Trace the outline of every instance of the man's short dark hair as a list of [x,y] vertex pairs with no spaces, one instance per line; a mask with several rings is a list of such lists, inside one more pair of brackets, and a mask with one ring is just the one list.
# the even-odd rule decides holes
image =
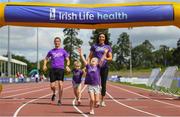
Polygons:
[[57,38],[61,43],[61,41],[60,37],[55,37],[54,40],[54,42]]

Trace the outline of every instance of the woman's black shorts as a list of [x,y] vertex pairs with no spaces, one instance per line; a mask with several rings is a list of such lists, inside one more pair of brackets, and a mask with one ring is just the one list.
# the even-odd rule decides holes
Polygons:
[[52,68],[54,69],[50,69],[49,78],[50,76],[50,82],[54,82],[58,80],[60,81],[64,81],[64,69],[58,68]]

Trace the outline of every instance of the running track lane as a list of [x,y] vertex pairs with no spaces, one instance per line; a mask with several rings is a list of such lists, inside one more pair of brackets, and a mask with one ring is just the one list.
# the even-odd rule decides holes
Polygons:
[[[95,108],[95,115],[98,116],[180,116],[179,100],[171,100],[169,96],[164,96],[153,94],[153,95],[148,91],[136,88],[123,85],[119,85],[108,82],[108,88],[107,86],[108,92],[106,98],[106,102],[107,106],[103,107]],[[82,96],[82,106],[73,106],[74,96],[71,86],[71,82],[65,81],[64,87],[63,100],[62,99],[63,104],[60,107],[55,104],[51,104],[50,101],[51,93],[50,89],[41,90],[39,91],[21,95],[18,93],[26,93],[22,91],[15,91],[19,96],[14,96],[15,98],[10,99],[6,99],[0,98],[0,112],[0,116],[12,116],[16,114],[18,108],[25,104],[19,111],[17,114],[19,116],[51,116],[89,116],[88,111],[89,113],[89,100],[88,96],[87,89],[84,90]],[[39,86],[45,86],[44,88],[49,87],[49,83],[39,83]],[[30,90],[29,88],[29,92],[38,89]],[[25,87],[28,85],[24,83]],[[39,97],[43,97],[40,100]],[[35,85],[37,86],[37,84],[33,84]],[[34,85],[32,84],[31,87]],[[16,88],[13,89],[16,90]],[[28,90],[23,90],[26,91]]]
[[[49,86],[49,83],[38,83],[39,87],[42,86],[40,87],[44,86],[44,88],[38,89],[31,90],[33,89],[31,88],[37,86],[37,84],[35,83],[30,85],[29,86],[29,90],[27,90],[16,92],[16,95],[12,94],[14,95],[5,94],[7,95],[3,97],[0,96],[0,116],[12,116],[14,112],[15,112],[18,107],[27,102],[30,100],[36,99],[37,98],[43,95],[48,95],[46,94],[51,93]],[[64,87],[67,87],[67,83],[65,83]],[[51,97],[47,97],[49,103],[50,98]],[[13,88],[16,90],[16,87]],[[69,82],[68,85],[69,86],[70,86]],[[23,84],[26,85],[28,84]],[[8,97],[10,98],[5,98]]]
[[3,87],[3,91],[7,91],[14,90],[14,88],[19,89],[25,88],[26,87],[30,87],[31,85],[36,86],[38,86],[38,83],[34,84],[36,83],[30,83],[32,82],[28,83],[20,83],[8,84],[4,84]]
[[[180,104],[179,100],[172,100],[169,96],[153,95],[149,95],[153,92],[146,91],[148,90],[143,90],[141,89],[128,86],[122,85],[108,84],[109,89],[111,89],[111,91],[109,91],[108,96],[109,96],[114,100],[116,100],[116,103],[122,103],[126,105],[143,111],[159,116],[180,116]],[[115,95],[115,94],[119,93],[119,96]],[[133,98],[131,97],[134,96]],[[120,97],[122,98],[117,98]],[[130,97],[132,98],[129,98]]]

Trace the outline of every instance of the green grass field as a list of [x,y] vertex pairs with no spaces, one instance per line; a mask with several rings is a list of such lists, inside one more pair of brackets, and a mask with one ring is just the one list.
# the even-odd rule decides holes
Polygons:
[[[147,78],[149,77],[151,73],[151,69],[134,69],[132,72],[132,76],[134,77]],[[119,75],[123,77],[129,77],[130,71],[128,70],[122,70],[118,71],[114,71],[109,73],[109,76],[115,75]],[[153,87],[149,87],[144,84],[135,84],[118,82],[118,83],[115,84],[127,85],[141,88],[146,89],[154,90],[151,88]],[[177,90],[178,93],[174,93],[177,95],[180,95],[180,88],[176,88],[171,90]],[[178,78],[180,78],[180,69],[179,69],[175,76]],[[161,75],[164,73],[165,69],[162,69],[161,71]]]
[[[150,76],[152,69],[133,69],[132,74],[133,77],[135,77],[148,78]],[[123,77],[129,77],[130,75],[130,71],[128,70],[126,70],[122,69],[124,70],[114,71],[109,71],[109,76],[115,75],[119,75]],[[179,69],[176,75],[176,76],[180,78],[180,69]],[[66,74],[65,77],[70,78],[72,77],[72,74]],[[165,70],[166,69],[162,69],[161,72],[162,75],[163,73]]]
[[[136,69],[132,70],[132,76],[135,77],[140,77],[143,78],[141,77],[148,78],[150,76],[152,69]],[[125,77],[129,77],[130,75],[130,71],[128,70],[120,70],[118,71],[111,71],[109,72],[109,76],[115,75],[119,75]],[[176,74],[176,76],[180,78],[180,68]],[[163,73],[165,70],[166,69],[162,69],[161,72],[162,75]]]
[[[151,91],[155,90],[151,87],[149,87],[144,84],[134,84],[122,82],[113,82],[111,83],[117,84],[126,85],[140,88],[144,89],[153,90]],[[170,91],[171,90],[171,94],[173,94],[177,96],[177,95],[180,96],[180,88],[176,88],[172,89],[168,90],[164,88],[161,87],[161,91],[160,92],[162,91],[170,94],[169,90]]]

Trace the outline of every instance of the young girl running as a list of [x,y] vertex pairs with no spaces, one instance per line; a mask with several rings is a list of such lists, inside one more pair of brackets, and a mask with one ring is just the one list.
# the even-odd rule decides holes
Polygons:
[[80,101],[81,97],[81,84],[83,72],[80,68],[81,68],[81,62],[79,61],[75,61],[74,64],[74,69],[72,70],[73,76],[72,80],[73,88],[76,100],[77,105],[80,105],[81,103],[81,99]]
[[88,91],[90,98],[90,113],[88,113],[94,115],[94,107],[97,106],[99,105],[97,105],[99,101],[100,87],[100,67],[101,67],[107,52],[106,50],[104,56],[98,63],[98,59],[96,58],[92,58],[90,62],[90,64],[88,64],[84,57],[81,49],[79,47],[78,51],[80,55],[80,56],[84,63],[86,67],[86,72],[87,72],[85,80],[85,84],[89,85],[88,86]]

